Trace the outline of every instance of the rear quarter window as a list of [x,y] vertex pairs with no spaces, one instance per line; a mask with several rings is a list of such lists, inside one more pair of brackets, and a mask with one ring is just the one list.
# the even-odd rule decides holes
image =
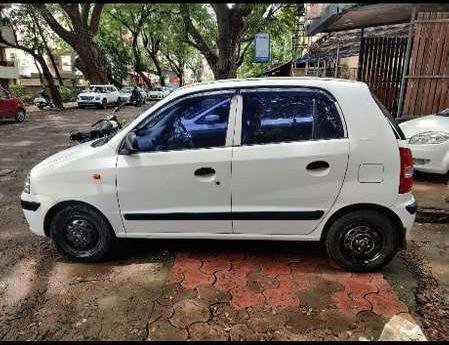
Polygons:
[[385,117],[393,131],[396,138],[402,140],[406,140],[405,134],[403,132],[395,120],[392,115],[384,105],[379,101],[375,95],[371,93],[371,94],[373,98]]

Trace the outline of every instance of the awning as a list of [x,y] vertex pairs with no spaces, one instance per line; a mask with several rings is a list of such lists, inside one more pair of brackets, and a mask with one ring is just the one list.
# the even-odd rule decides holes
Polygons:
[[415,4],[417,11],[449,11],[449,4],[441,3],[383,3],[361,4],[328,4],[321,12],[319,17],[308,22],[305,27],[306,35],[312,36],[318,33],[331,32],[377,26],[404,23],[409,22],[412,8]]

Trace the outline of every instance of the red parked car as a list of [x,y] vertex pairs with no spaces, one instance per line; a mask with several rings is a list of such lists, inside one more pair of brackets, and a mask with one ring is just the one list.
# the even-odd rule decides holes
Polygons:
[[26,118],[26,112],[24,104],[16,97],[4,89],[5,88],[0,87],[0,119],[8,118],[10,119],[14,119],[18,122],[23,122]]

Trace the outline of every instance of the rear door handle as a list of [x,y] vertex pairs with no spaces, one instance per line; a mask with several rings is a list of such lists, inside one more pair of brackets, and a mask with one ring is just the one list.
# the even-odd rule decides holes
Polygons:
[[325,161],[315,161],[310,163],[309,163],[306,168],[308,170],[317,170],[326,169],[330,167],[329,163]]
[[195,170],[194,175],[197,176],[206,177],[210,177],[214,175],[216,173],[214,169],[210,167],[202,167]]

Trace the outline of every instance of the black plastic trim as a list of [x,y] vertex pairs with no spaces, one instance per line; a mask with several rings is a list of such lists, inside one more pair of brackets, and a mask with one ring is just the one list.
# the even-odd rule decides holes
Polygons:
[[319,220],[323,215],[325,211],[319,210],[314,211],[284,212],[227,212],[205,213],[166,213],[162,214],[158,213],[130,213],[124,214],[125,220]]
[[23,200],[21,200],[21,205],[22,209],[26,210],[35,211],[40,207],[40,203],[36,202],[27,201]]
[[407,211],[411,214],[416,214],[417,210],[417,205],[416,201],[411,204],[410,204],[405,207]]

